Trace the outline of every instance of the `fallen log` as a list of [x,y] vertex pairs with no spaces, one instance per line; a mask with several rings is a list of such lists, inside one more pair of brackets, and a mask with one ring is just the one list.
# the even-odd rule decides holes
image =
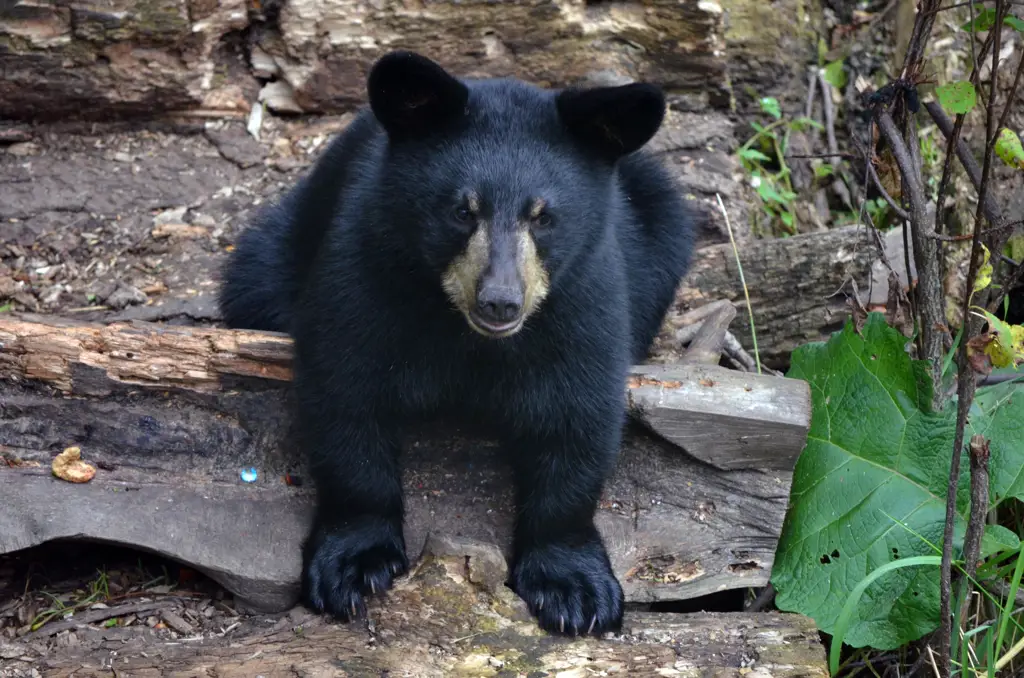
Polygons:
[[[255,608],[283,610],[295,602],[300,566],[300,544],[309,522],[311,484],[300,484],[304,465],[292,442],[287,384],[290,377],[291,342],[283,335],[218,329],[173,327],[142,323],[88,324],[7,313],[0,318],[0,451],[7,463],[0,466],[0,554],[68,536],[112,541],[164,554],[202,570]],[[635,367],[624,391],[636,420],[627,433],[618,469],[605,490],[597,520],[629,602],[691,598],[724,589],[766,585],[788,501],[792,470],[809,428],[810,396],[806,382],[696,365]],[[403,478],[407,499],[406,538],[411,557],[420,551],[428,532],[466,536],[505,546],[511,533],[512,482],[493,444],[433,426],[409,438]],[[72,445],[80,447],[83,459],[99,468],[88,484],[70,484],[52,477],[49,466],[55,454]],[[241,482],[240,471],[253,467],[259,475],[255,483]]]
[[[174,0],[6,3],[0,7],[0,51],[4,59],[4,78],[0,80],[0,117],[23,119],[74,117],[108,121],[114,115],[148,116],[177,110],[216,116],[247,114],[253,103],[283,112],[343,112],[364,101],[366,69],[388,49],[416,49],[465,75],[517,76],[549,85],[645,78],[663,85],[687,108],[728,107],[730,83],[757,81],[759,96],[788,95],[802,70],[784,63],[814,54],[810,10],[794,0],[774,3],[769,11],[748,0],[717,2],[646,0],[640,4],[588,3],[581,0],[516,0],[468,5],[452,0],[430,3],[429,9],[365,0],[296,0],[267,2]],[[734,60],[728,47],[737,47]]]
[[[116,644],[116,651],[90,649],[89,634],[117,638],[115,631],[78,624],[79,646],[36,651],[19,647],[10,669],[50,678],[122,675],[140,678],[210,675],[226,678],[294,676],[461,676],[622,675],[635,676],[746,675],[751,678],[826,678],[825,654],[812,620],[799,615],[770,613],[695,614],[627,612],[621,634],[575,639],[539,634],[522,601],[502,585],[506,572],[502,554],[492,546],[460,540],[431,538],[409,576],[399,579],[384,601],[371,601],[368,622],[341,626],[296,610],[267,630],[225,638],[189,638],[190,642],[147,640],[136,635]],[[29,673],[29,663],[39,672]]]
[[[867,304],[873,260],[877,257],[875,247],[861,227],[848,227],[824,232],[804,234],[791,237],[748,241],[740,245],[739,254],[749,291],[762,362],[773,368],[786,367],[791,351],[807,342],[826,340],[832,333],[841,329],[849,314],[848,298],[853,295],[852,279],[862,296],[861,303]],[[682,326],[687,311],[721,300],[732,301],[738,312],[730,328],[748,352],[753,350],[746,303],[732,246],[728,243],[701,248],[695,255],[690,271],[680,284],[674,306],[669,310],[654,349],[658,362],[679,360],[675,332]]]

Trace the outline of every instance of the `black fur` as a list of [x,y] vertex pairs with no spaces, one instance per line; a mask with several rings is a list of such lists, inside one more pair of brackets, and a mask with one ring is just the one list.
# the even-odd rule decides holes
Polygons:
[[[618,630],[624,598],[592,519],[604,480],[614,467],[625,417],[623,387],[629,364],[643,360],[688,263],[691,247],[691,218],[674,184],[655,159],[638,149],[658,129],[665,106],[659,91],[645,84],[562,95],[514,80],[457,80],[421,57],[402,52],[380,60],[369,78],[370,105],[326,150],[314,169],[274,207],[266,209],[241,239],[226,271],[221,304],[228,325],[290,332],[296,340],[295,382],[300,430],[318,492],[316,520],[304,550],[303,596],[310,606],[345,620],[363,613],[365,596],[385,590],[408,566],[402,532],[403,504],[398,456],[404,426],[421,417],[450,416],[483,424],[504,443],[516,473],[519,508],[509,582],[548,631],[576,632]],[[514,220],[531,198],[545,197],[553,223],[534,236],[550,279],[550,294],[517,335],[494,340],[475,333],[445,295],[440,280],[450,261],[462,250],[470,233],[451,215],[461,192],[469,188],[479,193],[491,220]]]

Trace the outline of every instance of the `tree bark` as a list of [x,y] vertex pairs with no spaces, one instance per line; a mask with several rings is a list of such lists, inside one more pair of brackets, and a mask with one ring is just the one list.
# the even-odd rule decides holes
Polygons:
[[[303,462],[292,443],[289,396],[291,340],[281,335],[228,330],[161,326],[143,323],[81,324],[7,314],[0,318],[0,450],[8,463],[0,465],[0,553],[64,537],[103,539],[159,552],[195,566],[256,607],[282,610],[295,602],[300,566],[300,546],[309,522],[311,483],[293,484],[304,477]],[[637,422],[629,428],[617,471],[606,487],[596,518],[630,602],[691,598],[724,589],[766,584],[788,501],[792,470],[809,428],[810,394],[805,382],[731,371],[716,366],[637,366],[623,390]],[[437,425],[410,436],[404,460],[407,547],[414,558],[429,532],[467,536],[505,546],[511,533],[512,481],[494,445]],[[48,469],[55,454],[72,444],[80,447],[83,460],[98,467],[95,477],[83,485],[56,480]],[[241,482],[239,472],[252,466],[259,472],[256,483]]]

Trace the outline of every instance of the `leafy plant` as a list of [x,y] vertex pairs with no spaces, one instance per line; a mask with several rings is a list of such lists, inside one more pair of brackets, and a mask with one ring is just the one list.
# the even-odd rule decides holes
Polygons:
[[[907,338],[886,324],[883,315],[871,312],[859,331],[851,320],[827,342],[815,342],[796,349],[788,376],[807,380],[812,392],[812,421],[808,441],[795,470],[790,503],[772,574],[778,608],[810,615],[824,632],[834,633],[847,599],[865,577],[892,561],[935,554],[930,544],[941,544],[945,515],[945,497],[955,423],[955,402],[939,413],[930,411],[933,391],[926,361],[912,360],[906,351]],[[854,647],[896,648],[937,628],[939,617],[939,572],[934,567],[897,568],[867,585],[851,611],[845,642]],[[1024,384],[1009,382],[980,390],[971,410],[969,434],[983,434],[991,441],[991,506],[1011,497],[1024,497]],[[954,544],[962,544],[969,501],[967,472],[963,472],[958,489]],[[988,550],[1020,549],[1020,540],[1007,530],[990,525],[986,540]]]
[[781,118],[781,110],[779,102],[775,98],[769,97],[760,98],[760,103],[762,111],[767,113],[777,120],[777,119]]
[[[752,121],[755,134],[737,150],[737,154],[742,166],[750,174],[750,182],[760,197],[763,211],[771,223],[780,225],[784,233],[793,234],[797,232],[793,203],[797,197],[791,184],[790,170],[784,158],[792,131],[812,127],[822,128],[820,124],[809,118],[802,117],[791,120],[783,117],[779,101],[770,97],[762,97],[759,102],[762,111],[775,119],[765,126]],[[784,130],[780,137],[779,130]]]
[[[996,12],[995,8],[985,8],[976,15],[973,21],[969,21],[960,26],[961,29],[970,32],[976,32],[987,31],[991,29],[995,23],[996,16]],[[1024,20],[1010,15],[1004,17],[1003,24],[1018,31],[1024,33]]]

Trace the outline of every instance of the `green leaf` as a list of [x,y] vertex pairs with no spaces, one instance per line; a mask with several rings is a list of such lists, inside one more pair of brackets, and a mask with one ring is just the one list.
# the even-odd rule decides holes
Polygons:
[[824,131],[824,126],[820,123],[812,118],[801,116],[792,121],[792,126],[794,129],[801,130],[806,127],[809,127]]
[[794,218],[792,213],[788,211],[784,211],[780,213],[780,218],[787,227],[792,228],[794,223]]
[[977,292],[986,288],[991,285],[994,269],[990,259],[990,252],[986,246],[982,244],[983,259],[982,263],[977,272],[974,284],[973,291]]
[[981,558],[987,558],[995,554],[1018,550],[1021,545],[1020,538],[1010,530],[1000,525],[987,524],[984,529],[981,548]]
[[[841,608],[854,587],[869,573],[892,560],[933,553],[913,532],[936,544],[941,542],[945,516],[945,496],[955,420],[929,411],[933,392],[925,361],[912,361],[905,351],[906,337],[886,325],[882,314],[870,313],[859,336],[851,322],[826,343],[815,342],[794,350],[789,377],[805,379],[812,388],[812,420],[808,441],[795,469],[790,502],[772,573],[779,608],[812,616],[820,629],[832,634]],[[895,572],[871,585],[857,607],[845,641],[855,647],[894,648],[925,635],[937,626],[939,593],[937,573],[925,568]],[[961,512],[967,507],[967,457],[957,502]],[[956,521],[957,542],[962,540],[964,521]],[[908,528],[893,523],[893,517]]]
[[8,311],[12,310],[13,306],[13,304],[12,303],[8,303],[1,306],[0,307],[0,313],[8,312]]
[[936,567],[941,565],[941,556],[919,556],[900,561],[893,561],[880,566],[861,580],[851,593],[845,604],[839,616],[829,654],[829,670],[832,675],[837,675],[839,671],[839,662],[842,645],[845,641],[845,634],[853,617],[859,602],[864,593],[872,583],[890,571],[913,567],[928,566]]
[[762,97],[760,101],[761,110],[767,113],[777,120],[781,117],[781,108],[779,102],[774,97]]
[[829,83],[839,89],[841,89],[847,84],[847,76],[843,68],[843,60],[839,59],[828,64],[824,69],[824,79]]
[[755,149],[748,148],[746,149],[741,149],[738,154],[742,159],[761,162],[770,162],[771,158],[763,153]]
[[769,202],[783,203],[784,201],[782,197],[770,181],[762,180],[756,189],[759,195],[764,201]]
[[979,309],[988,322],[988,331],[972,339],[968,345],[968,355],[983,353],[987,356],[993,366],[997,368],[1016,367],[1024,361],[1024,326],[1008,324],[985,309]]
[[816,178],[824,178],[829,176],[834,173],[834,169],[832,165],[828,163],[822,163],[814,166],[814,174]]
[[1024,169],[1024,148],[1020,139],[1015,132],[1007,128],[1003,128],[999,133],[995,145],[995,152],[1003,161],[1006,165],[1020,169]]
[[935,91],[941,105],[954,114],[967,114],[976,104],[976,91],[972,84],[966,81],[958,81],[937,87]]
[[[955,402],[941,412],[930,412],[932,389],[926,361],[912,360],[906,353],[907,338],[885,324],[882,314],[870,313],[859,334],[851,321],[828,341],[811,343],[794,350],[789,377],[805,379],[812,389],[812,418],[808,441],[795,469],[790,502],[772,573],[778,608],[810,615],[822,631],[835,634],[841,610],[863,579],[891,561],[932,554],[941,543],[945,516],[945,497],[955,426]],[[852,646],[892,650],[936,629],[939,616],[938,572],[930,567],[894,571],[870,584],[854,607],[844,641]],[[1024,382],[1008,382],[980,389],[970,413],[968,436],[979,433],[990,439],[991,505],[995,505],[1009,497],[1024,498]],[[966,453],[961,458],[961,482],[957,489],[954,553],[960,551],[969,503],[969,476]],[[989,534],[989,546],[1004,536]]]
[[990,503],[995,505],[1009,498],[1024,499],[1024,382],[1016,380],[979,388],[969,416],[966,439],[975,434],[984,435],[990,442]]
[[[996,12],[994,8],[987,8],[977,14],[973,22],[969,21],[963,24],[960,28],[965,31],[974,32],[988,31],[992,28],[995,22]],[[1024,21],[1015,16],[1007,15],[1004,19],[1004,25],[1008,26],[1016,31],[1024,33]]]
[[961,30],[972,32],[987,31],[994,25],[996,13],[994,8],[987,8],[977,13],[973,21],[969,21],[960,26]]

